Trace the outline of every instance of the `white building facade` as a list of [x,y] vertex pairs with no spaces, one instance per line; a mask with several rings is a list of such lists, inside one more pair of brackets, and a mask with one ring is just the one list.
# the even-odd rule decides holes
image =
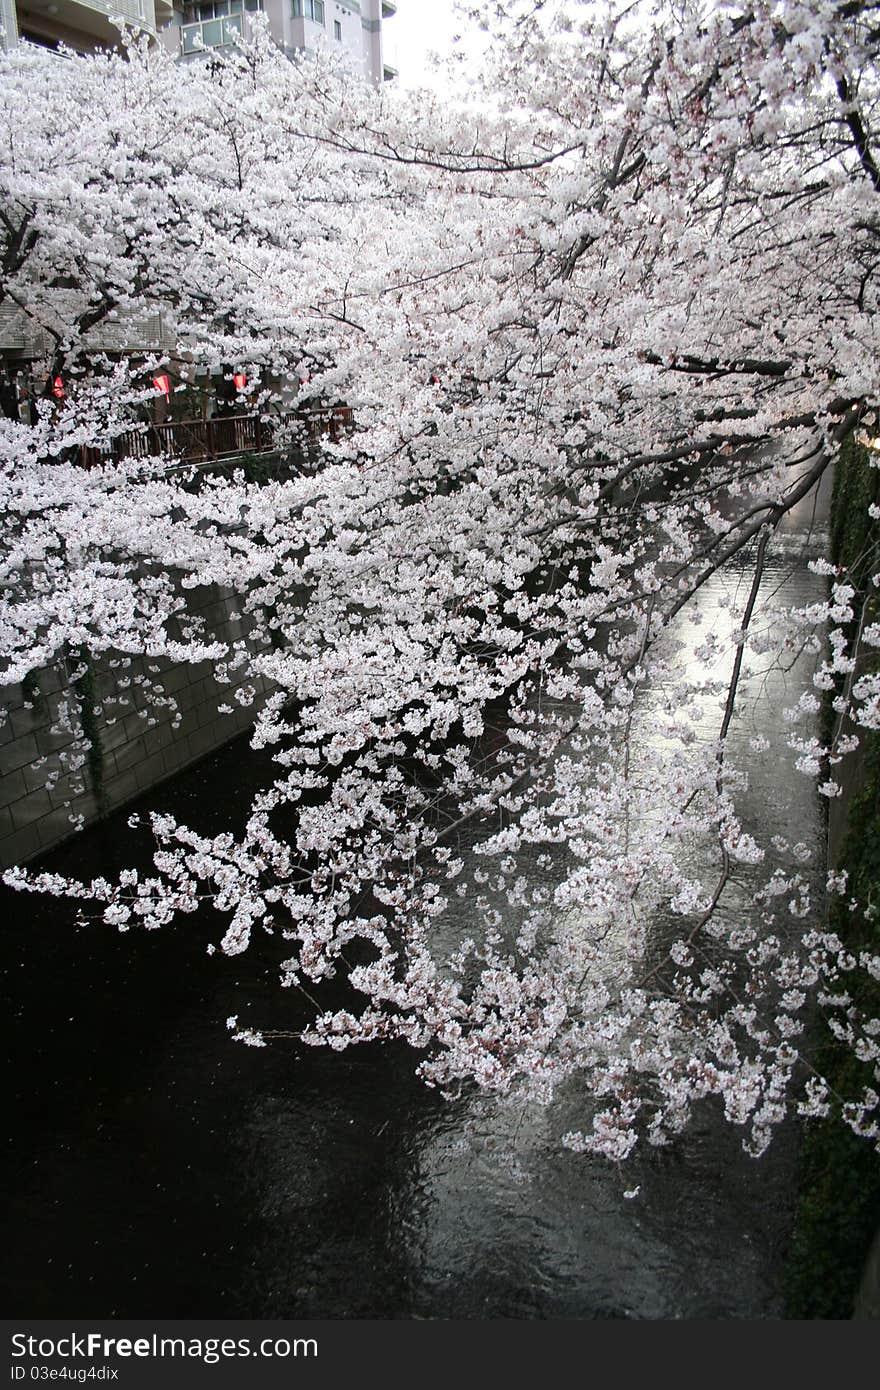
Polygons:
[[231,46],[246,27],[251,13],[265,12],[273,39],[288,55],[337,47],[348,55],[357,69],[376,85],[397,75],[385,43],[384,24],[397,12],[393,0],[0,0],[0,47],[10,47],[21,39],[54,49],[60,45],[84,52],[118,46],[120,33],[114,21],[119,19],[156,37],[175,57],[187,59],[201,52]]
[[358,70],[376,85],[397,75],[385,52],[383,24],[396,13],[396,6],[389,0],[176,0],[171,22],[159,33],[160,41],[176,56],[187,58],[207,49],[216,49],[231,45],[247,25],[250,13],[264,12],[273,38],[288,55],[337,47],[346,52]]

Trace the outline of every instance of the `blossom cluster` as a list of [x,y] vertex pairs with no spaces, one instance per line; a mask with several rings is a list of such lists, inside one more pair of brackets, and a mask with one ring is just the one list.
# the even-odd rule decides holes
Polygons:
[[[759,842],[743,811],[744,773],[729,752],[749,672],[811,661],[811,686],[788,712],[774,757],[786,758],[831,798],[839,792],[839,765],[880,722],[876,609],[822,558],[827,600],[785,608],[762,581],[789,517],[812,496],[849,432],[880,402],[877,320],[877,33],[858,5],[758,0],[747,8],[607,3],[548,8],[515,2],[484,14],[492,33],[483,106],[368,90],[337,70],[331,56],[290,63],[261,29],[214,62],[181,66],[135,42],[125,57],[55,59],[26,49],[3,56],[2,295],[48,343],[43,369],[70,389],[1,421],[3,530],[0,641],[6,686],[78,651],[115,664],[105,717],[129,697],[132,657],[209,665],[254,717],[252,746],[272,759],[264,785],[216,836],[155,815],[153,871],[82,883],[13,868],[8,885],[95,902],[106,928],[160,928],[208,903],[220,914],[219,947],[234,956],[259,936],[277,944],[296,1037],[335,1050],[382,1038],[408,1041],[427,1084],[547,1099],[567,1077],[581,1078],[588,1116],[569,1146],[620,1161],[639,1143],[667,1144],[709,1097],[759,1154],[787,1114],[822,1115],[834,1101],[857,1133],[876,1136],[874,1088],[841,1103],[806,1065],[802,1038],[815,1000],[878,1081],[878,1021],[862,1016],[846,986],[854,970],[878,977],[877,957],[855,958],[824,928],[822,898],[801,842]],[[267,480],[119,450],[154,395],[158,369],[182,383],[231,365],[249,381],[251,411],[271,424],[282,464]],[[100,348],[100,332],[159,313],[175,348],[144,360]],[[355,426],[306,458],[296,431],[305,411],[344,404]],[[211,585],[232,592],[248,636],[209,632],[192,598]],[[681,625],[700,629],[702,596],[729,572],[740,580],[686,654]],[[261,1047],[269,1034],[234,1017],[232,1037]],[[815,717],[827,694],[837,727],[824,744]],[[146,705],[170,699],[159,681],[145,680]]]

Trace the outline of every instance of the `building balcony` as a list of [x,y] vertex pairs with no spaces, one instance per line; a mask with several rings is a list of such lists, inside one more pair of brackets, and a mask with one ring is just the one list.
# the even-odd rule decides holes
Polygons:
[[262,0],[196,0],[196,3],[187,5],[184,11],[184,22],[180,25],[179,50],[180,56],[188,56],[202,51],[233,45],[240,36],[248,32],[245,23],[245,17],[263,9]]
[[19,32],[24,37],[42,43],[65,42],[74,47],[97,48],[119,46],[120,34],[115,20],[121,20],[135,28],[154,34],[157,26],[155,0],[18,0],[16,7]]
[[234,44],[241,35],[243,28],[243,14],[235,14],[208,20],[202,20],[181,26],[180,31],[181,54],[186,55],[192,54],[208,49],[214,49]]

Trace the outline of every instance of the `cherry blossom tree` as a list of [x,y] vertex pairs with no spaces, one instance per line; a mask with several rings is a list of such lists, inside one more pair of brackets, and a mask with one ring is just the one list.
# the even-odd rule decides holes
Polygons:
[[[762,580],[781,525],[880,404],[876,327],[878,6],[834,0],[732,5],[515,2],[477,7],[493,39],[479,93],[449,103],[364,89],[331,56],[291,64],[260,29],[230,57],[181,67],[135,43],[125,57],[59,59],[21,50],[3,59],[2,295],[47,337],[46,376],[71,382],[64,401],[42,400],[31,423],[4,419],[4,680],[15,683],[65,648],[244,664],[254,687],[271,691],[254,717],[253,748],[271,750],[274,770],[241,826],[208,838],[164,815],[153,817],[154,871],[84,884],[12,869],[12,886],[97,900],[109,926],[164,926],[209,898],[222,918],[222,950],[243,952],[256,931],[283,941],[282,980],[314,1009],[300,1041],[334,1047],[397,1037],[420,1049],[419,1073],[448,1092],[473,1083],[500,1095],[546,1098],[569,1076],[581,1079],[585,1126],[567,1142],[617,1159],[681,1131],[698,1101],[715,1096],[757,1154],[787,1113],[822,1114],[837,1106],[854,1130],[876,1139],[876,1090],[838,1098],[812,1066],[804,1033],[816,999],[878,1078],[880,1023],[855,1007],[846,983],[860,972],[880,980],[880,955],[853,956],[824,923],[823,903],[797,853],[756,842],[741,816],[742,773],[726,755],[749,659],[811,657],[812,687],[789,712],[786,754],[833,799],[840,759],[880,724],[879,628],[848,577],[823,560],[829,602],[797,610],[776,605]],[[297,406],[345,401],[356,425],[314,463],[262,484],[113,452],[169,356],[134,359],[97,351],[95,332],[110,320],[161,311],[177,345],[172,361],[245,370],[282,442]],[[685,666],[675,642],[676,619],[728,565],[749,567],[742,605]],[[187,595],[212,582],[235,590],[254,625],[247,650],[235,653],[187,613]],[[633,737],[646,691],[665,691],[656,739]],[[814,721],[824,691],[834,707],[834,735],[823,744]],[[260,1045],[259,1020],[234,1021],[235,1036]],[[104,463],[83,469],[81,447],[104,450]]]

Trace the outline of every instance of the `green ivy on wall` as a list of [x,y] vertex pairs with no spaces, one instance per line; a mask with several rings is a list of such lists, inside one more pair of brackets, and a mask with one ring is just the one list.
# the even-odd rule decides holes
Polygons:
[[[833,1115],[807,1130],[802,1151],[798,1207],[787,1267],[786,1288],[788,1317],[801,1319],[850,1319],[869,1248],[880,1225],[880,1158],[870,1142],[857,1137]],[[880,732],[859,730],[863,777],[861,789],[851,802],[837,868],[848,873],[847,897],[833,897],[827,923],[852,951],[880,949]],[[870,575],[877,570],[880,524],[869,516],[869,505],[880,502],[880,467],[873,466],[867,451],[850,436],[843,448],[836,471],[831,511],[831,559],[845,570],[857,593],[857,613],[848,636],[855,637],[860,618],[875,620],[880,598],[870,585]],[[871,1063],[861,1062],[833,1037],[821,1019],[815,1024],[810,1057],[840,1095],[849,1096],[875,1084]],[[880,1015],[880,985],[864,976],[849,987],[855,1003]],[[836,717],[831,706],[832,691],[825,708],[825,732],[833,733]],[[860,670],[870,669],[871,661],[863,657]]]

